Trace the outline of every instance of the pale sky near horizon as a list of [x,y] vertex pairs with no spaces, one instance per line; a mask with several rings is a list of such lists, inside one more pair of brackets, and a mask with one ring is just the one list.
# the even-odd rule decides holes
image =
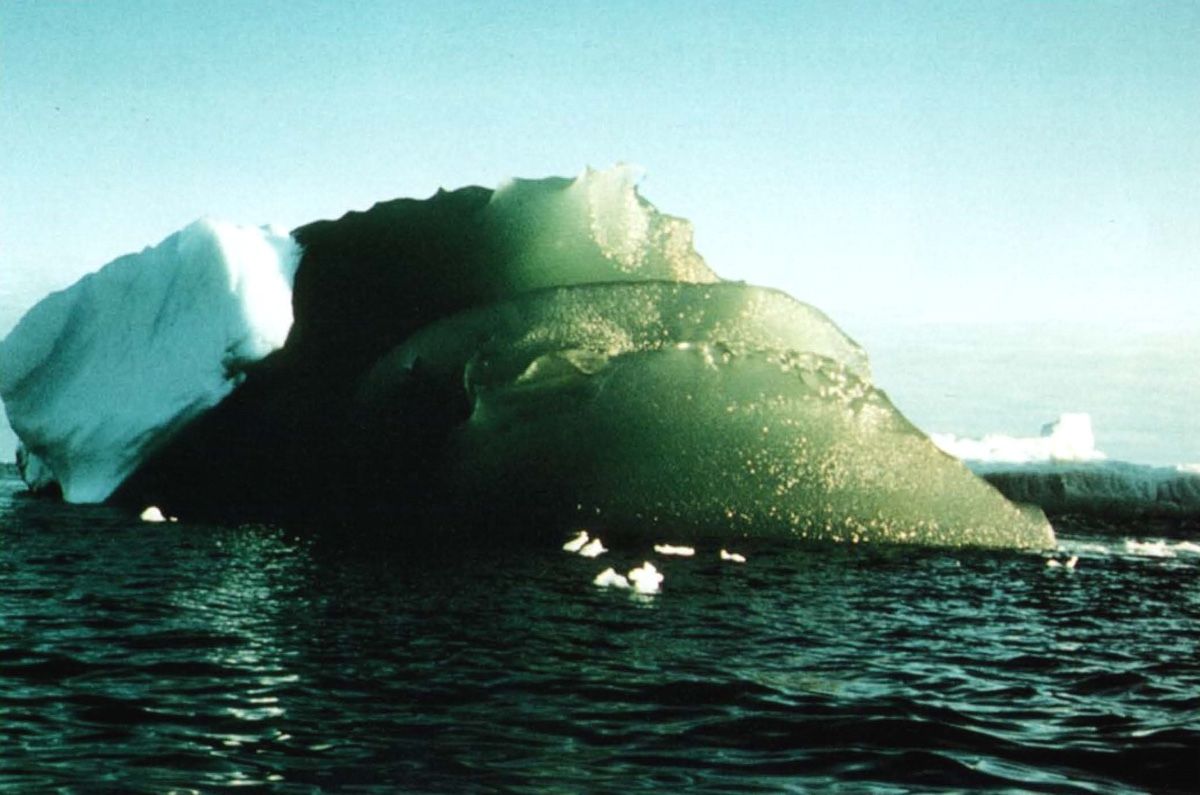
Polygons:
[[566,175],[623,161],[644,166],[643,193],[662,210],[694,221],[698,248],[720,275],[783,288],[854,329],[873,323],[938,321],[1106,324],[1160,330],[1200,328],[1193,306],[1200,282],[1200,2],[413,2],[124,2],[48,3],[5,0],[0,15],[0,335],[38,298],[121,254],[153,244],[200,216],[292,227],[398,196],[426,197],[440,186],[495,185],[507,177]]

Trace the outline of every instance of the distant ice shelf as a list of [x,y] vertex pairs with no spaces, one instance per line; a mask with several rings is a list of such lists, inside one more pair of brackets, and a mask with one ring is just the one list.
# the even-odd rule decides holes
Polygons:
[[1096,448],[1090,415],[1083,413],[1067,413],[1045,426],[1038,437],[1013,437],[994,433],[977,440],[933,432],[931,439],[944,450],[963,460],[971,470],[991,483],[1011,500],[1038,505],[1052,515],[1075,513],[1114,517],[1200,517],[1200,468],[1190,464],[1162,467],[1110,460]]

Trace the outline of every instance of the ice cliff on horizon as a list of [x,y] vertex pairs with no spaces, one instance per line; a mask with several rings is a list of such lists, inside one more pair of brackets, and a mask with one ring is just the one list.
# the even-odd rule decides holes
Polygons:
[[670,527],[676,535],[724,534],[956,545],[1045,547],[1054,539],[1042,514],[1015,506],[926,439],[871,383],[866,354],[819,311],[777,291],[721,281],[692,248],[690,224],[659,212],[636,192],[634,171],[621,167],[572,179],[515,180],[496,190],[465,188],[420,201],[403,199],[295,229],[290,237],[217,225],[191,228],[140,255],[124,258],[38,306],[0,346],[0,395],[33,463],[53,473],[68,500],[156,504],[173,513],[345,518],[355,512],[408,517],[402,524],[430,528],[503,523],[512,516],[551,532],[584,518],[615,533]]
[[1015,437],[993,433],[978,440],[935,433],[930,438],[943,450],[963,460],[969,468],[1014,501],[1036,504],[1053,515],[1084,514],[1115,518],[1147,517],[1200,517],[1200,473],[1191,466],[1159,467],[1112,460],[1096,448],[1090,415],[1082,413],[1066,413],[1044,427],[1038,437]]

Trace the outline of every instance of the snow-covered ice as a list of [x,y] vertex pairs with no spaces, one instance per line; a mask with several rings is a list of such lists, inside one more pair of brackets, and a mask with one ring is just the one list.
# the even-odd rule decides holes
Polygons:
[[631,570],[628,574],[628,579],[637,593],[650,594],[658,592],[664,577],[651,562],[645,561],[642,565]]
[[67,502],[102,502],[151,454],[187,422],[218,403],[241,381],[243,368],[283,345],[292,324],[291,290],[300,250],[289,234],[277,230],[201,220],[168,237],[157,246],[119,258],[65,290],[53,294],[31,309],[0,345],[0,396],[23,449],[19,461],[31,487],[58,481]]

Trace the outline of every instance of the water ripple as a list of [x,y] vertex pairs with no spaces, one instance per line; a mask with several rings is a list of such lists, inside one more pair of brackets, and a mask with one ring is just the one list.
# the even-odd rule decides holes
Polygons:
[[[701,548],[694,559],[655,559],[665,578],[662,592],[645,600],[591,586],[598,565],[553,548],[369,549],[321,531],[298,535],[267,527],[147,526],[105,509],[77,510],[0,496],[0,678],[0,788],[18,791],[205,792],[235,786],[274,792],[361,791],[486,792],[607,791],[772,792],[841,789],[886,792],[983,790],[1065,792],[1189,791],[1200,779],[1195,749],[1200,747],[1200,601],[1194,596],[1199,557],[1127,554],[1122,544],[1084,536],[1063,541],[1088,554],[1074,572],[1048,570],[1040,555],[908,550],[746,547],[748,564],[732,568]],[[648,549],[612,549],[611,566],[633,566],[654,553]]]

